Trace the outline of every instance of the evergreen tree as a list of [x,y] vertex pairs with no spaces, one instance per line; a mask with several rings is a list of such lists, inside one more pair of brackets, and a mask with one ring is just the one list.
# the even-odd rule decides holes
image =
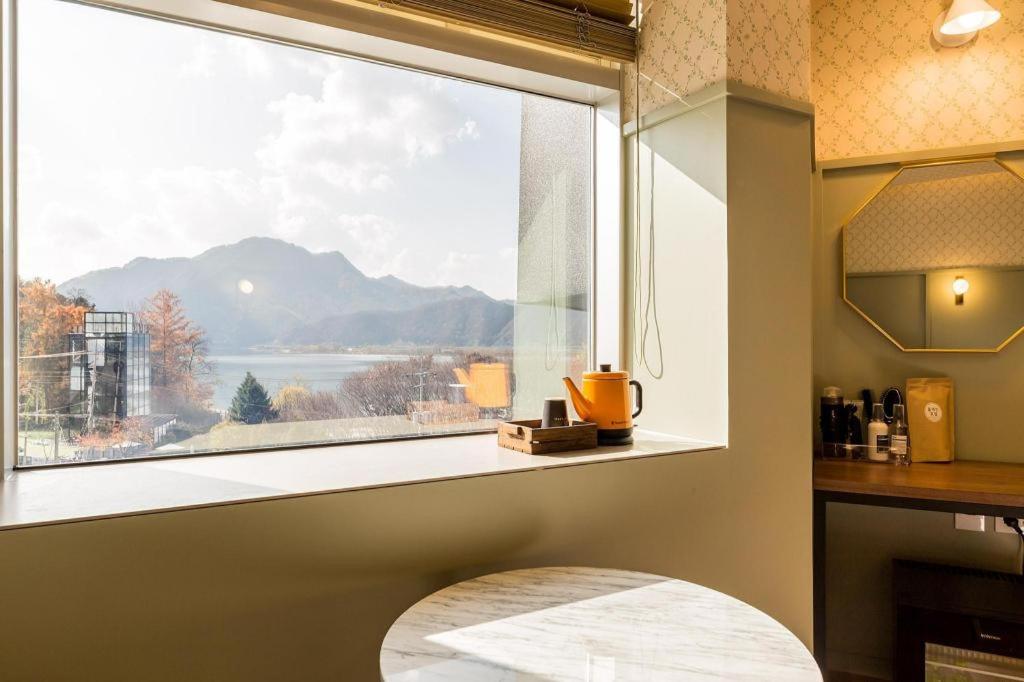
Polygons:
[[231,420],[247,424],[256,424],[274,420],[277,416],[277,410],[273,407],[269,394],[251,373],[247,372],[243,382],[239,385],[230,407],[229,415]]

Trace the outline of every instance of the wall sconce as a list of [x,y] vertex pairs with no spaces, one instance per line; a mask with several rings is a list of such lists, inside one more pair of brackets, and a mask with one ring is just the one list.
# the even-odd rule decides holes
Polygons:
[[943,47],[957,47],[965,44],[974,38],[978,31],[992,25],[1000,19],[1001,13],[983,0],[953,0],[949,10],[937,17],[933,27],[933,35],[936,41]]
[[962,276],[956,276],[952,284],[952,289],[955,296],[955,305],[963,305],[964,301],[964,295],[969,289],[969,281]]

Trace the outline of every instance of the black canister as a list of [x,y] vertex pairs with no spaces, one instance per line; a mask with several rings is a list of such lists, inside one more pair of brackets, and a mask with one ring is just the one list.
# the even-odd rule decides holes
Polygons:
[[849,435],[848,416],[841,390],[837,387],[826,387],[820,401],[820,425],[822,437],[822,452],[824,457],[841,457],[845,455],[845,444]]

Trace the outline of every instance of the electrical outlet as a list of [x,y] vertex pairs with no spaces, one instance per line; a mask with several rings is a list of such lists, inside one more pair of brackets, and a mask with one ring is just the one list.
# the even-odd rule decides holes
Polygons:
[[[1016,534],[1016,531],[1008,526],[1004,523],[1002,517],[995,517],[995,529],[997,533],[1012,534]],[[1018,520],[1022,529],[1024,529],[1024,518]]]
[[977,532],[985,532],[987,529],[987,518],[982,515],[973,515],[956,513],[954,527],[958,530],[963,530]]

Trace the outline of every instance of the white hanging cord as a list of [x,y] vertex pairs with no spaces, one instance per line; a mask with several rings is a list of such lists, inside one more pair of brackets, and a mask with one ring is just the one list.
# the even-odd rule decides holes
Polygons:
[[[652,149],[649,200],[648,268],[647,279],[647,300],[644,312],[644,319],[641,338],[642,359],[647,370],[654,379],[661,379],[664,372],[664,360],[661,333],[657,310],[657,303],[655,259],[654,186],[655,172],[653,151]],[[647,342],[652,320],[654,331],[654,338],[656,345],[656,371],[647,355]]]
[[[643,304],[643,285],[641,245],[641,223],[642,219],[641,204],[641,87],[641,49],[642,13],[641,0],[636,0],[637,14],[637,46],[634,87],[634,121],[636,126],[634,160],[635,177],[634,200],[635,205],[633,257],[633,316],[632,323],[634,360],[655,379],[662,379],[664,372],[664,361],[660,325],[657,312],[655,267],[654,179],[655,171],[653,149],[651,155],[651,173],[649,194],[648,249],[648,262],[646,288],[646,305]],[[652,320],[656,347],[656,360],[653,365],[647,353],[647,342]]]

